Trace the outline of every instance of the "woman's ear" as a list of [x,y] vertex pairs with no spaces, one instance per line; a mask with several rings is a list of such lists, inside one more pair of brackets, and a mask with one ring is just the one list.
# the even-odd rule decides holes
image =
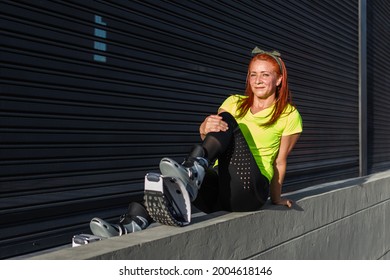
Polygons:
[[283,76],[281,75],[277,78],[276,85],[278,88],[281,84],[283,79]]

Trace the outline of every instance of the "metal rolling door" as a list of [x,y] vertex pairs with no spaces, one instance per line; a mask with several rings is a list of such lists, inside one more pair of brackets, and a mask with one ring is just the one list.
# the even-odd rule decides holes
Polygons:
[[374,2],[368,1],[367,13],[368,25],[367,31],[368,37],[367,54],[368,68],[367,72],[368,102],[368,168],[370,173],[386,170],[390,168],[390,129],[389,116],[390,100],[389,87],[390,67],[389,69],[390,60],[387,51],[390,40],[390,24],[388,19],[390,12],[390,3],[386,1],[378,1]]
[[354,176],[358,171],[357,26],[357,4],[349,2],[320,1],[280,2],[215,1],[2,1],[2,49],[1,140],[0,212],[2,217],[0,239],[3,257],[66,243],[75,232],[87,229],[87,223],[92,216],[114,217],[122,212],[129,200],[141,199],[143,177],[147,171],[155,171],[160,158],[167,155],[180,160],[198,139],[198,126],[205,116],[216,111],[219,105],[229,94],[243,92],[246,67],[253,45],[281,50],[289,70],[291,88],[304,121],[305,131],[290,160],[286,184],[286,191],[318,182]]

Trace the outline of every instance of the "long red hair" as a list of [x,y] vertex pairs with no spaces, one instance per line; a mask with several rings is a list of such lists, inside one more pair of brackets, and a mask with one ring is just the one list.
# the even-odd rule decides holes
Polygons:
[[[287,105],[290,104],[292,105],[292,99],[290,91],[288,85],[288,80],[287,71],[283,60],[279,57],[276,58],[268,54],[262,53],[254,56],[249,63],[246,84],[245,94],[249,98],[243,98],[238,106],[238,112],[237,117],[240,118],[244,117],[250,108],[253,104],[254,99],[254,95],[251,89],[249,78],[250,72],[251,67],[254,61],[259,60],[270,62],[273,66],[274,70],[278,76],[282,75],[282,80],[280,85],[276,89],[276,99],[274,108],[272,112],[272,116],[268,122],[263,124],[263,126],[269,126],[273,125],[284,111]],[[280,67],[276,60],[277,58],[280,63]]]

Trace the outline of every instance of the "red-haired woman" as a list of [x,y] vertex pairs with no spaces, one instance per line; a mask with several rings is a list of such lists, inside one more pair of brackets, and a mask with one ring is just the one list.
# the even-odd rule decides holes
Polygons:
[[[249,64],[247,78],[245,95],[233,95],[227,98],[220,107],[217,114],[208,116],[199,127],[202,144],[195,146],[182,165],[169,158],[163,158],[160,163],[160,170],[163,176],[156,174],[147,175],[145,182],[145,206],[135,202],[130,204],[128,212],[121,217],[119,224],[110,224],[99,218],[91,219],[91,230],[96,235],[107,237],[124,234],[144,229],[153,221],[171,225],[184,225],[190,222],[189,200],[199,209],[207,213],[221,210],[230,211],[258,211],[265,203],[270,195],[272,203],[292,207],[292,201],[281,197],[281,190],[286,171],[287,157],[297,141],[302,130],[302,121],[298,110],[292,105],[285,65],[278,52],[265,52],[256,47],[252,52],[253,56]],[[186,218],[182,210],[186,211]]]
[[[286,171],[287,157],[297,141],[302,131],[302,121],[298,110],[292,105],[291,96],[288,86],[287,73],[285,65],[278,52],[265,52],[256,47],[252,52],[253,56],[249,64],[247,76],[245,96],[241,95],[233,95],[227,98],[220,107],[217,115],[210,115],[201,123],[199,131],[204,143],[195,147],[183,164],[179,164],[168,158],[161,159],[160,170],[163,175],[178,178],[183,181],[186,186],[194,205],[201,210],[207,213],[220,210],[231,211],[252,211],[260,209],[264,204],[270,195],[272,203],[292,207],[292,201],[281,197],[281,190]],[[218,159],[216,164],[211,169],[208,165]]]

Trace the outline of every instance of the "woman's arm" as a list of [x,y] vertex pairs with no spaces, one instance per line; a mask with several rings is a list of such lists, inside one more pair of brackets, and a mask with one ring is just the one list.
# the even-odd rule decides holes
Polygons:
[[292,201],[288,199],[281,198],[281,194],[282,186],[284,179],[286,171],[287,163],[287,158],[289,154],[293,148],[299,137],[300,133],[294,134],[286,136],[282,136],[279,150],[278,155],[274,163],[274,175],[270,187],[270,194],[271,200],[273,204],[284,205],[290,208],[292,205]]

